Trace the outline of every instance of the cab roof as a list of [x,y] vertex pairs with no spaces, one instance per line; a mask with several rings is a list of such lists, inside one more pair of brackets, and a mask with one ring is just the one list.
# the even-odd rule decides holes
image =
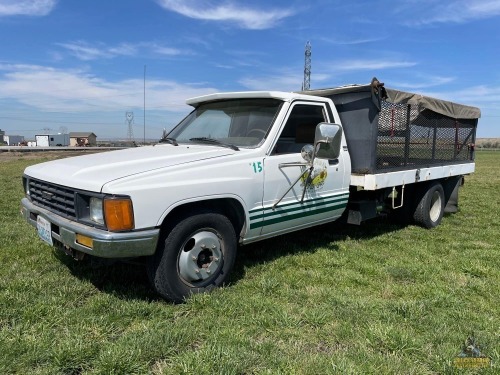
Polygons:
[[186,100],[186,104],[196,107],[201,103],[229,99],[248,99],[265,98],[276,99],[284,101],[289,101],[301,99],[303,100],[325,102],[325,98],[316,97],[296,93],[275,91],[248,91],[244,92],[223,92],[200,96]]

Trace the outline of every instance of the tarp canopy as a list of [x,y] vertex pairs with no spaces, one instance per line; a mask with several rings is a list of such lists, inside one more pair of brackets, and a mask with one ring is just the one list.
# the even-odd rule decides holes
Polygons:
[[384,93],[388,94],[385,101],[396,104],[406,104],[418,106],[420,112],[426,109],[454,119],[477,119],[481,117],[481,112],[479,108],[465,105],[408,92],[387,88],[383,88],[383,83],[376,86],[372,84],[363,85],[355,85],[343,86],[336,88],[320,89],[314,90],[302,91],[299,93],[327,97],[331,97],[340,94],[371,91],[373,96],[379,99],[384,99]]
[[455,103],[417,94],[386,88],[387,96],[387,101],[396,104],[400,103],[404,104],[417,105],[422,108],[428,109],[434,112],[456,119],[477,119],[481,117],[481,112],[479,108]]

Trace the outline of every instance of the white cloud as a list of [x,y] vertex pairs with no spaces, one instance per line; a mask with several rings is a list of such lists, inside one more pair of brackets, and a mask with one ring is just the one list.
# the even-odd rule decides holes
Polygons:
[[165,46],[155,43],[142,43],[138,46],[146,47],[150,49],[155,53],[161,55],[168,56],[189,55],[194,54],[190,51],[183,51],[176,48],[169,47]]
[[108,52],[113,55],[116,56],[120,56],[118,55],[125,56],[134,56],[137,52],[137,47],[134,45],[126,43],[122,43],[122,44],[113,47],[109,47]]
[[[108,111],[126,110],[133,108],[143,108],[143,88],[144,82],[142,78],[125,80],[113,82],[94,76],[83,70],[61,70],[48,67],[32,65],[5,65],[0,65],[0,99],[12,99],[31,107],[44,111],[65,112]],[[147,107],[168,111],[186,112],[187,108],[184,101],[188,98],[218,91],[214,88],[201,86],[194,84],[182,84],[174,81],[162,80],[146,80],[146,93]]]
[[255,9],[248,6],[239,5],[232,1],[225,1],[221,4],[213,5],[210,2],[202,0],[157,0],[157,3],[162,7],[167,10],[175,12],[190,18],[203,20],[227,22],[235,24],[242,28],[255,30],[272,28],[282,20],[295,14],[291,9]]
[[[250,90],[267,90],[290,91],[300,91],[303,81],[303,74],[282,70],[275,73],[277,74],[257,77],[246,77],[239,80],[238,82],[243,86]],[[311,84],[318,87],[323,82],[329,79],[330,75],[317,73],[311,77]]]
[[398,68],[406,68],[414,66],[418,64],[416,62],[395,60],[387,59],[389,60],[382,59],[378,60],[361,59],[357,60],[346,60],[337,62],[329,65],[334,67],[334,70],[339,71],[350,71],[373,70],[389,69]]
[[482,108],[494,108],[496,113],[500,104],[500,86],[496,86],[478,85],[479,86],[474,86],[446,92],[436,92],[431,94],[437,97],[442,97],[451,100],[472,105],[476,105]]
[[91,45],[86,42],[80,41],[68,43],[57,43],[57,45],[66,49],[73,55],[79,59],[84,61],[88,61],[103,58],[110,58],[116,56],[116,54],[114,54],[107,48],[102,48],[102,46],[97,46]]
[[243,86],[250,90],[268,90],[291,91],[295,91],[300,90],[303,79],[302,75],[296,74],[291,74],[289,75],[263,76],[259,77],[246,77],[239,80],[238,82]]
[[234,69],[234,66],[226,64],[223,64],[215,63],[214,66],[221,69]]
[[473,20],[488,18],[500,15],[500,1],[496,0],[468,0],[464,1],[462,0],[449,4],[443,8],[443,13],[435,18],[436,21],[445,22],[450,21],[460,23]]
[[21,15],[26,16],[45,16],[51,12],[54,8],[57,3],[57,0],[0,0],[0,17]]
[[57,43],[57,45],[64,48],[72,55],[81,60],[86,61],[101,59],[109,59],[121,56],[135,56],[140,52],[149,52],[160,55],[165,56],[192,55],[193,52],[186,50],[181,50],[163,45],[153,42],[143,42],[134,44],[128,43],[124,43],[114,46],[109,46],[102,43],[97,43],[93,44],[83,41],[74,41],[76,42],[62,43]]
[[495,17],[500,15],[500,1],[496,0],[463,0],[441,1],[426,1],[410,1],[402,6],[403,12],[409,15],[407,25],[424,25],[438,23],[464,23],[487,18]]
[[401,82],[393,81],[391,84],[392,87],[403,89],[416,90],[423,89],[431,87],[439,86],[448,84],[456,80],[456,77],[441,76],[437,76],[431,75],[433,76],[419,74],[415,74],[411,77],[418,80],[418,82],[413,81],[409,82]]
[[386,39],[387,39],[387,37],[381,36],[379,37],[367,37],[363,38],[361,37],[357,38],[353,38],[345,37],[347,38],[339,37],[321,37],[317,39],[319,40],[328,43],[336,45],[355,45],[371,43],[380,41]]

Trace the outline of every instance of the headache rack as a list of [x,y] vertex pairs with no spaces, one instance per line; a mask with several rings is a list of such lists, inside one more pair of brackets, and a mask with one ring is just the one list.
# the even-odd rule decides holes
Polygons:
[[300,93],[330,98],[335,104],[344,128],[351,158],[352,172],[356,174],[374,174],[382,172],[412,169],[470,162],[474,162],[474,146],[480,109],[420,95],[386,88],[374,78],[369,85],[354,85],[331,89],[311,90]]

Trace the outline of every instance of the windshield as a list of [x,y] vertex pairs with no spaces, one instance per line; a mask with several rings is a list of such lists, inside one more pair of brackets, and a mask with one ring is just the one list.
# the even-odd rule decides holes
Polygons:
[[282,103],[279,99],[235,99],[204,103],[200,105],[169,133],[168,137],[174,139],[178,142],[196,142],[203,138],[213,139],[225,144],[229,144],[244,147],[251,147],[259,145],[265,137]]

